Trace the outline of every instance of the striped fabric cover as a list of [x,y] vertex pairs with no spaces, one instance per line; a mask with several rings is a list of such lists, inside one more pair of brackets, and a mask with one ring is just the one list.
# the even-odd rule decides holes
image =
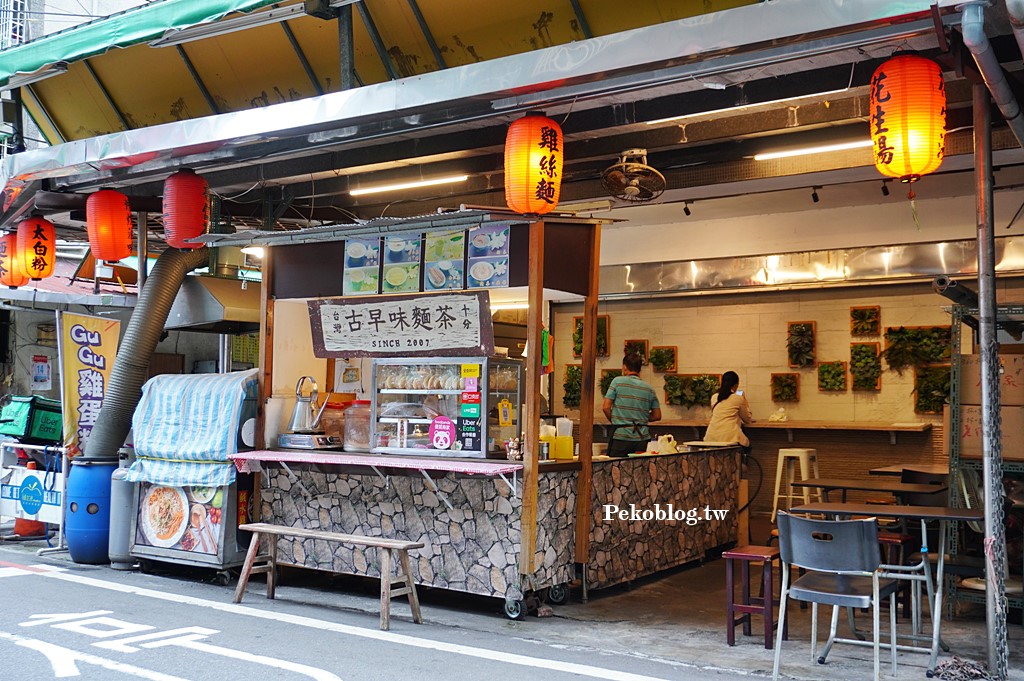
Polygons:
[[128,480],[178,487],[187,486],[225,486],[235,481],[236,473],[234,463],[227,457],[237,452],[237,440],[244,399],[248,396],[255,399],[258,369],[222,374],[160,375],[151,379],[144,385],[142,398],[133,416],[133,430],[136,459],[129,471]]

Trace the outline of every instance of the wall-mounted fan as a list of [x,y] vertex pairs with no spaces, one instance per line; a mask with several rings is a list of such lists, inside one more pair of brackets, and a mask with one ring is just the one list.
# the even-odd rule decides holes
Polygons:
[[646,149],[631,149],[623,152],[618,163],[606,168],[602,175],[602,186],[608,194],[618,199],[631,202],[646,202],[658,197],[663,193],[666,187],[666,180],[660,172],[647,164]]

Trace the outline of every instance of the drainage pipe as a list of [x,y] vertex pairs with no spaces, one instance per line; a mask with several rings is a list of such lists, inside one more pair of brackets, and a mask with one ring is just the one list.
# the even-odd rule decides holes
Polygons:
[[[964,5],[962,12],[961,30],[965,44],[972,54],[985,83],[1000,111],[1021,147],[1024,147],[1024,115],[1016,98],[1013,93],[984,29],[984,9],[988,2],[976,2]],[[1024,2],[1011,2],[1007,0],[1007,5],[1018,41],[1024,39],[1018,32],[1017,21],[1024,27],[1024,21],[1014,20],[1010,5],[1018,5],[1024,14]]]
[[149,362],[159,340],[174,300],[187,274],[197,268],[208,264],[209,252],[207,248],[182,250],[168,247],[157,260],[135,307],[119,349],[96,424],[88,440],[84,454],[85,458],[105,458],[114,456],[123,445],[131,428],[133,415],[141,396],[141,388],[147,377]]

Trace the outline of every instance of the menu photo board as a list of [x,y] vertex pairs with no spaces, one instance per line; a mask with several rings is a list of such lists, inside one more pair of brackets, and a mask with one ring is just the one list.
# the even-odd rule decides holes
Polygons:
[[378,293],[380,289],[379,273],[380,269],[379,261],[381,241],[378,237],[370,239],[350,239],[345,241],[345,252],[343,282],[343,294],[348,295],[354,295]]
[[368,298],[345,298],[312,300],[308,302],[314,355],[320,358],[339,358],[385,356],[491,356],[494,352],[493,329],[487,291],[474,292],[385,296]]
[[423,291],[460,290],[465,288],[466,231],[456,231],[447,233],[431,234],[426,236],[424,250],[424,278]]
[[509,283],[509,255],[510,225],[500,223],[475,227],[469,230],[468,234],[467,289],[508,287]]
[[384,238],[382,288],[382,293],[401,293],[418,292],[420,288],[420,260],[422,240],[418,237],[389,236]]

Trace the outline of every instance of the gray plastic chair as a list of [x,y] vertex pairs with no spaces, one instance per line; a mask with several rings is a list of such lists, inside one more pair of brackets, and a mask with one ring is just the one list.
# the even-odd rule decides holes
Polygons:
[[[780,511],[777,518],[782,564],[782,586],[779,609],[780,619],[773,666],[773,680],[777,680],[787,599],[810,602],[812,606],[811,645],[812,659],[823,665],[831,648],[836,642],[872,646],[874,651],[874,680],[878,681],[880,673],[880,626],[879,605],[882,599],[889,598],[890,610],[890,640],[892,675],[896,675],[896,600],[897,580],[879,578],[880,553],[877,538],[877,525],[874,518],[859,520],[820,520],[791,515]],[[839,607],[858,608],[872,607],[873,621],[873,641],[837,638]],[[833,605],[829,638],[821,655],[817,656],[817,604]],[[790,584],[791,565],[803,568],[808,572]]]

